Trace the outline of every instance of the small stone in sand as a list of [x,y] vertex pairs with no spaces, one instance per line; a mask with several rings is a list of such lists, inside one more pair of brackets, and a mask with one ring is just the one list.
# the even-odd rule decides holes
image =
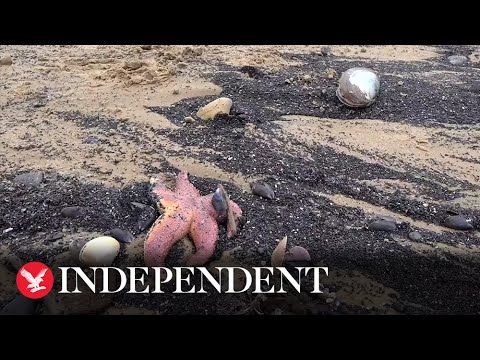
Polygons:
[[194,123],[195,121],[195,119],[193,117],[189,116],[184,118],[185,123],[190,124]]
[[12,59],[10,55],[6,55],[0,58],[0,65],[6,66],[10,65],[14,64],[13,63]]
[[331,49],[328,47],[323,47],[322,46],[321,51],[322,56],[327,56],[331,54]]
[[150,50],[152,49],[152,45],[141,45],[141,49],[146,50]]
[[386,220],[378,220],[369,224],[368,229],[372,231],[392,231],[396,230],[396,223],[392,221]]
[[83,207],[79,206],[68,206],[70,207],[66,207],[61,210],[61,215],[68,218],[75,218],[81,215],[84,209]]
[[141,62],[137,61],[130,61],[132,62],[127,62],[123,65],[123,69],[128,70],[136,70],[142,67],[144,65]]
[[42,183],[44,176],[43,172],[39,171],[35,171],[31,172],[22,174],[16,176],[13,180],[14,183],[17,184],[28,186],[38,186]]
[[466,219],[466,218],[460,215],[456,215],[452,216],[448,216],[445,221],[445,226],[456,230],[471,230],[473,229],[473,225],[469,222]]
[[409,239],[414,241],[418,241],[418,240],[422,239],[422,235],[417,231],[413,231],[408,234]]
[[176,88],[172,90],[174,91],[172,92],[174,95],[178,95],[179,93],[179,89]]
[[326,75],[328,79],[335,79],[337,77],[337,73],[335,69],[332,69],[330,68],[326,70]]
[[141,76],[135,76],[131,78],[130,81],[131,84],[138,84],[143,83],[141,82],[145,79]]
[[468,62],[468,58],[464,56],[454,55],[450,56],[449,56],[447,60],[453,65],[460,66],[464,65]]

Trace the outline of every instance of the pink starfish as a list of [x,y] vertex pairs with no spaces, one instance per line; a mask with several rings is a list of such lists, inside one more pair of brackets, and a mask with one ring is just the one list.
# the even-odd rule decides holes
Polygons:
[[[187,261],[186,266],[200,266],[206,263],[213,254],[218,237],[218,221],[220,217],[212,204],[213,194],[202,196],[196,188],[189,182],[187,172],[182,171],[177,175],[175,191],[170,191],[162,182],[157,182],[153,190],[154,194],[160,198],[160,203],[165,209],[164,215],[159,218],[152,227],[146,239],[144,247],[144,256],[145,264],[149,267],[164,267],[166,259],[173,245],[189,234],[196,248],[196,252]],[[229,201],[229,205],[236,219],[240,218],[242,211],[236,203]],[[234,235],[230,228],[226,236],[230,237]]]

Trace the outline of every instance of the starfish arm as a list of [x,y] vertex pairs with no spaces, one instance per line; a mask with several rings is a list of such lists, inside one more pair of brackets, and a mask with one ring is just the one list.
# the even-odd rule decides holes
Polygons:
[[231,199],[229,202],[229,206],[231,209],[235,217],[240,217],[242,215],[242,211],[240,207],[234,202]]
[[191,184],[188,178],[188,174],[186,171],[182,171],[178,174],[176,182],[176,194],[183,195],[185,195],[193,197],[200,197],[201,195],[198,190],[197,190],[193,184]]
[[196,247],[196,253],[189,258],[186,265],[189,266],[200,266],[205,264],[210,258],[213,255],[218,237],[218,225],[216,219],[210,216],[205,212],[197,212],[193,219],[190,231],[190,235]]
[[188,234],[189,232],[192,220],[192,216],[191,211],[186,210],[178,211],[167,211],[163,217],[158,219],[147,236],[144,246],[144,258],[146,266],[151,267],[162,267],[165,265],[165,261],[173,245]]
[[208,214],[210,216],[218,220],[218,215],[212,203],[213,193],[207,195],[203,196],[202,195],[201,202],[203,207]]
[[152,191],[159,199],[161,199],[165,200],[169,202],[173,202],[174,201],[176,196],[175,192],[172,191],[167,188],[163,182],[159,181],[157,181]]

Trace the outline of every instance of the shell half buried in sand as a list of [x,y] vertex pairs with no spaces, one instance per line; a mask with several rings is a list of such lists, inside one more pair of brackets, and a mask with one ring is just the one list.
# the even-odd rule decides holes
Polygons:
[[366,68],[358,67],[349,69],[342,74],[339,80],[339,84],[336,93],[339,100],[344,104],[350,107],[359,108],[364,108],[372,105],[375,101],[380,90],[380,81],[378,75],[373,70]]
[[120,248],[120,244],[117,240],[112,237],[108,236],[102,236],[93,239],[86,243],[81,250],[79,256],[79,260],[84,264],[88,266],[107,266],[111,265],[117,256],[119,252]]

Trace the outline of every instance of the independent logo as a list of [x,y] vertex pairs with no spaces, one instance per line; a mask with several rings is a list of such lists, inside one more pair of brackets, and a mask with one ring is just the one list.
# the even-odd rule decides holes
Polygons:
[[54,280],[53,274],[50,268],[46,265],[40,262],[29,262],[21,267],[17,273],[16,282],[18,290],[26,297],[32,299],[39,299],[45,297],[51,290],[53,286]]

